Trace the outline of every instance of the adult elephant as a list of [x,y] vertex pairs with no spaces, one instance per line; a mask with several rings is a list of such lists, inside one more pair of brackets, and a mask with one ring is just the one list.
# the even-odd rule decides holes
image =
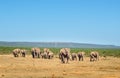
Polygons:
[[31,51],[32,57],[35,58],[40,58],[40,48],[32,48]]
[[73,53],[71,54],[72,60],[77,60],[77,54],[76,53]]
[[14,57],[19,57],[20,55],[20,51],[22,51],[18,48],[16,49],[14,49],[12,53],[13,53]]
[[68,48],[62,48],[61,50],[60,48],[59,58],[60,58],[62,63],[68,63],[68,62],[70,58],[70,49]]
[[90,53],[90,61],[95,61],[99,60],[99,53],[96,51],[94,51]]
[[79,61],[83,61],[84,60],[84,56],[85,52],[78,52],[77,56],[78,56]]

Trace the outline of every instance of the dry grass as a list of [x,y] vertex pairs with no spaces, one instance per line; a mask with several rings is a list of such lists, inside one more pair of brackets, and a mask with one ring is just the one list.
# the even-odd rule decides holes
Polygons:
[[61,64],[60,60],[58,58],[50,59],[52,60],[40,59],[32,59],[32,57],[30,56],[25,57],[27,58],[19,57],[20,58],[15,58],[11,55],[1,55],[0,58],[0,78],[120,78],[120,58],[111,57],[107,57],[107,59],[102,59],[101,57],[100,61],[94,62],[89,62],[89,58],[87,57],[85,57],[85,61],[81,62],[77,61],[70,61],[69,64]]

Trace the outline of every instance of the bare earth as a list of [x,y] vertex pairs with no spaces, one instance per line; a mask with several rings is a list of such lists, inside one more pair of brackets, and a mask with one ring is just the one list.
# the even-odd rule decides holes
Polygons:
[[31,56],[27,56],[26,58],[21,57],[15,58],[11,55],[0,55],[0,78],[120,78],[120,58],[111,57],[107,57],[107,59],[105,59],[101,58],[100,61],[94,62],[89,62],[89,57],[85,57],[85,61],[81,62],[77,61],[70,61],[69,64],[61,64],[60,60],[58,58],[54,58],[50,60],[46,59],[32,59],[32,57]]

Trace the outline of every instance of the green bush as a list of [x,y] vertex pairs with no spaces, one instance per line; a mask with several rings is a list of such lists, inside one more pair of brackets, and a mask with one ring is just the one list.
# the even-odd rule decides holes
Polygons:
[[[87,56],[89,56],[90,52],[93,51],[98,51],[101,57],[102,56],[109,56],[120,57],[120,49],[104,49],[90,48],[71,48],[71,53],[75,52],[75,53],[79,52],[84,51]],[[30,54],[31,52],[30,53],[31,47],[2,47],[1,45],[0,50],[0,54],[12,54],[12,50],[16,48],[25,49],[27,50],[27,54]],[[61,48],[49,48],[50,50],[56,54],[58,54]],[[43,50],[43,48],[39,48],[41,49],[42,52]]]

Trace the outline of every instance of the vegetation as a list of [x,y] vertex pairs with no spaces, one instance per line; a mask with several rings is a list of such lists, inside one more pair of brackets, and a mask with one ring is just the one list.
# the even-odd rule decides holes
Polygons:
[[[88,57],[90,55],[88,54],[92,51],[98,51],[99,52],[101,56],[109,56],[120,57],[120,49],[105,49],[91,48],[71,48],[71,52],[77,52],[75,53],[82,51],[84,51]],[[2,47],[1,45],[0,49],[0,53],[1,55],[4,54],[11,54],[13,49],[18,48],[22,49],[26,49],[27,50],[27,54],[30,54],[30,51],[31,47]],[[60,49],[61,48],[50,48],[50,50],[56,54],[58,54]],[[41,51],[43,51],[43,48],[41,48]]]
[[72,47],[71,52],[75,52],[84,51],[88,57],[91,51],[98,51],[101,57],[102,56],[109,56],[120,57],[120,49],[104,49],[106,48],[103,49],[99,48],[101,49],[95,48],[73,48]]

